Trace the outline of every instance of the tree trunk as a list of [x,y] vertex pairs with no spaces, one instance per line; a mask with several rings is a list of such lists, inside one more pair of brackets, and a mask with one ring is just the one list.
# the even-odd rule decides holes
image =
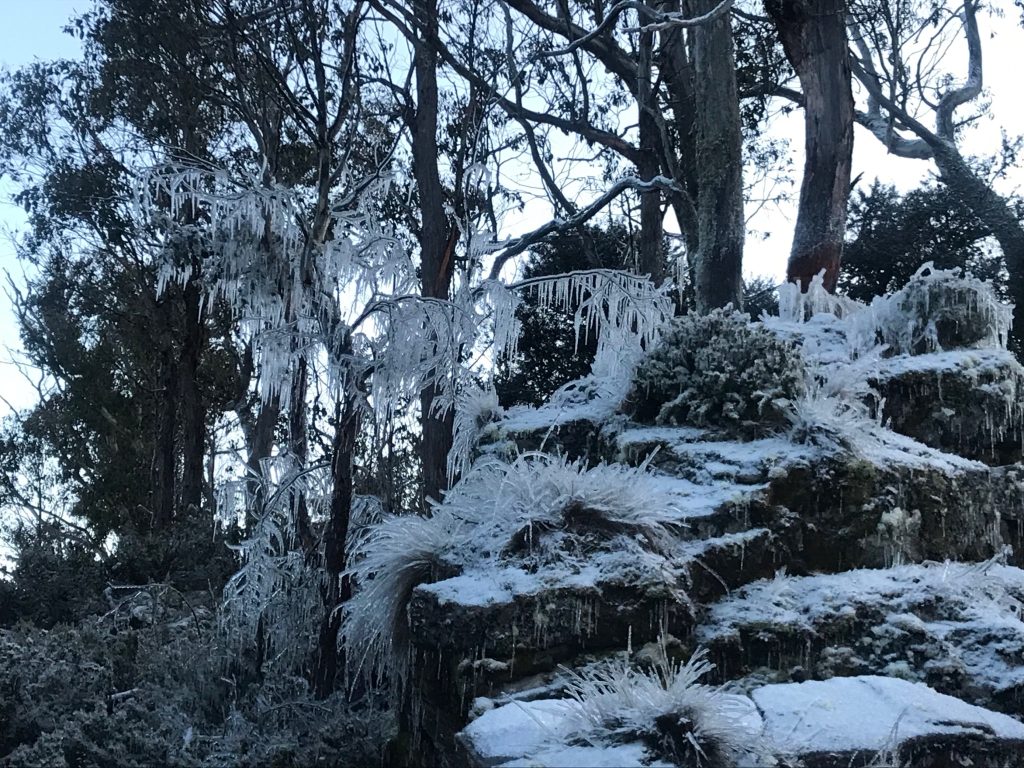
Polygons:
[[937,142],[933,146],[935,162],[940,172],[940,178],[966,207],[970,209],[989,230],[1000,245],[1010,278],[1009,282],[1015,307],[1011,336],[1013,350],[1020,356],[1024,348],[1024,228],[1009,203],[971,169],[956,149]]
[[[637,89],[638,122],[640,160],[637,171],[641,180],[649,181],[662,172],[659,151],[661,137],[653,111],[660,108],[652,97],[651,84],[654,32],[643,32],[640,37],[640,64],[638,68],[640,77]],[[666,275],[662,249],[663,227],[663,215],[660,192],[652,191],[640,194],[640,228],[638,248],[638,272],[647,275],[657,285],[663,284]]]
[[168,296],[157,303],[158,322],[161,327],[160,343],[164,345],[161,356],[157,412],[157,430],[151,474],[151,500],[152,524],[155,529],[163,529],[170,525],[174,515],[176,483],[176,452],[178,374],[170,332],[171,303]]
[[[415,5],[419,25],[414,57],[417,99],[413,123],[413,165],[419,201],[421,220],[418,235],[421,258],[421,284],[423,297],[447,300],[454,268],[454,258],[459,232],[445,210],[446,195],[440,179],[437,142],[438,112],[438,95],[436,49],[438,30],[438,0],[418,0]],[[452,445],[453,415],[450,411],[443,415],[435,414],[436,386],[427,386],[420,395],[422,428],[421,457],[423,468],[425,498],[440,499],[447,486],[447,457]]]
[[844,0],[769,0],[764,4],[779,33],[787,58],[799,77],[804,98],[805,138],[805,162],[795,231],[787,269],[787,281],[798,281],[805,291],[814,276],[823,271],[826,290],[834,291],[842,259],[852,162],[854,113]]
[[[694,27],[689,35],[694,72],[696,114],[696,148],[698,235],[699,243],[694,265],[695,289],[697,309],[701,314],[730,304],[739,310],[742,305],[742,257],[745,234],[742,177],[742,146],[734,51],[730,15]],[[717,4],[714,0],[688,0],[687,15],[696,16],[710,12]]]
[[[339,397],[335,412],[336,427],[332,445],[331,469],[332,473],[332,491],[328,521],[323,534],[325,582],[322,592],[324,613],[318,640],[318,650],[314,673],[314,691],[318,697],[325,698],[335,690],[339,667],[338,638],[341,621],[340,606],[351,597],[351,584],[348,576],[343,576],[347,557],[347,540],[351,519],[354,485],[354,456],[361,419],[360,405],[355,395]],[[351,340],[347,338],[343,352],[351,353]]]
[[180,356],[179,371],[182,454],[183,458],[179,509],[186,513],[202,508],[204,457],[206,446],[206,411],[198,380],[201,353],[205,343],[204,323],[201,315],[202,299],[198,283],[198,264],[193,263],[193,277],[184,289],[184,337]]

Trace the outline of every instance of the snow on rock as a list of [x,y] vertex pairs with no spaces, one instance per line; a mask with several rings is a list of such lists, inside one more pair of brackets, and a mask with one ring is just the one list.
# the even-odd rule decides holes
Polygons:
[[629,768],[645,766],[652,768],[671,768],[671,764],[660,761],[650,761],[642,744],[626,744],[599,747],[591,746],[569,746],[545,750],[526,757],[503,763],[500,768]]
[[572,721],[567,715],[568,710],[576,706],[575,702],[564,700],[540,700],[529,702],[514,701],[486,712],[469,724],[460,735],[460,739],[476,764],[486,766],[497,765],[541,751],[554,742],[569,740],[572,729]]
[[534,768],[620,768],[670,766],[663,762],[651,760],[644,745],[640,743],[602,745],[586,744],[573,744],[577,723],[573,715],[579,706],[575,701],[563,699],[526,702],[515,701],[488,711],[470,723],[458,737],[467,752],[471,765]]
[[835,753],[896,751],[905,742],[939,736],[968,736],[1012,742],[1014,750],[1024,748],[1024,725],[1009,716],[989,711],[937,692],[923,684],[875,675],[798,683],[768,685],[754,690],[750,695],[763,714],[766,739],[779,754]]
[[999,349],[959,350],[911,356],[902,356],[883,360],[869,382],[878,391],[877,410],[889,428],[938,449],[997,465],[1004,465],[1021,460],[1024,447],[1024,369],[1011,352]]
[[793,578],[780,573],[776,578],[753,583],[710,607],[695,639],[713,649],[720,666],[734,674],[767,668],[783,678],[793,675],[824,677],[872,672],[922,681],[947,693],[1008,712],[1024,715],[1024,570],[990,562],[984,563],[933,563]]
[[[671,768],[676,764],[660,759],[636,733],[631,741],[625,734],[608,734],[604,737],[580,728],[586,720],[581,711],[582,704],[574,699],[545,699],[532,701],[514,701],[488,710],[468,724],[457,737],[472,766],[510,768],[517,766],[536,768]],[[753,702],[745,695],[721,694],[718,704],[729,711],[729,726],[756,736],[762,730],[762,719]],[[759,756],[751,754],[751,760],[758,760]],[[774,764],[752,762],[748,765]]]

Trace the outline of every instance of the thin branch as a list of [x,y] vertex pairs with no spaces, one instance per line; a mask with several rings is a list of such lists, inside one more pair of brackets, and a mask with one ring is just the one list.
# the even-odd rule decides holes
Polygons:
[[553,234],[580,227],[603,210],[623,192],[630,189],[640,192],[648,192],[658,190],[679,194],[682,190],[677,183],[663,176],[657,176],[648,181],[642,181],[634,177],[625,177],[620,179],[591,204],[579,210],[577,214],[565,220],[555,219],[533,231],[505,243],[500,253],[496,258],[489,275],[489,279],[496,280],[505,264],[514,257],[526,251],[532,246]]

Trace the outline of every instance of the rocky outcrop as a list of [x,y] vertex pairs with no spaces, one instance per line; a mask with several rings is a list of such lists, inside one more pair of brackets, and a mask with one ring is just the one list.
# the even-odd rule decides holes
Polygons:
[[[703,744],[726,764],[822,766],[883,765],[889,756],[913,766],[1024,766],[1024,570],[1024,469],[1020,465],[1024,412],[1024,369],[999,345],[1004,314],[977,285],[944,276],[865,309],[846,307],[843,317],[801,314],[765,326],[802,346],[816,378],[796,405],[793,431],[639,424],[617,413],[606,389],[581,388],[575,399],[544,411],[521,410],[488,427],[479,450],[497,457],[535,450],[576,459],[575,468],[636,467],[661,500],[654,527],[607,517],[604,496],[566,486],[554,514],[541,515],[470,557],[451,557],[430,582],[412,587],[406,610],[416,695],[403,718],[409,763],[448,765],[689,765],[686,749]],[[714,672],[694,663],[698,647],[709,649]],[[625,666],[607,666],[626,648],[638,649]],[[864,351],[878,338],[891,345],[873,357]],[[713,694],[696,682],[700,678],[726,688]],[[606,670],[583,685],[588,669]],[[730,742],[740,732],[758,738]],[[631,489],[617,488],[619,504]]]
[[750,585],[710,606],[695,634],[694,642],[711,649],[721,680],[743,678],[799,680],[868,674],[883,674],[924,683],[941,692],[1017,716],[1024,716],[1024,623],[1020,614],[1024,593],[1024,571],[992,561],[984,563],[934,563],[802,577],[780,576]]
[[1005,465],[1021,461],[1024,445],[1024,370],[1013,354],[1005,350],[986,349],[900,357],[884,361],[868,381],[878,393],[878,401],[872,400],[878,414],[892,430],[935,448],[993,465]]

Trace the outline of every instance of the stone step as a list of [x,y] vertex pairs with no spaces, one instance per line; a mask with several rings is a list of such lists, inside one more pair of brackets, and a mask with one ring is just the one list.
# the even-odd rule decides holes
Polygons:
[[[825,681],[761,686],[746,695],[700,696],[682,692],[659,701],[629,706],[628,686],[613,686],[602,696],[622,698],[621,718],[594,727],[594,715],[600,708],[586,710],[586,702],[573,697],[510,702],[484,711],[457,736],[468,766],[479,768],[526,766],[557,767],[687,765],[685,748],[696,741],[706,760],[724,759],[747,766],[799,765],[811,768],[844,768],[875,765],[946,766],[961,765],[994,768],[1024,767],[1024,725],[1008,716],[971,705],[917,683],[874,675]],[[610,717],[616,710],[608,700],[603,707]]]
[[986,563],[936,563],[804,577],[781,576],[750,584],[709,607],[694,635],[694,642],[710,649],[720,681],[757,675],[770,680],[801,680],[865,674],[881,674],[915,680],[973,703],[1024,717],[1024,570],[990,561]]
[[993,465],[1005,465],[1020,461],[1024,456],[1024,369],[1011,351],[997,349],[981,349],[898,357],[880,361],[878,370],[869,377],[869,384],[878,392],[881,415],[891,429],[935,448]]

